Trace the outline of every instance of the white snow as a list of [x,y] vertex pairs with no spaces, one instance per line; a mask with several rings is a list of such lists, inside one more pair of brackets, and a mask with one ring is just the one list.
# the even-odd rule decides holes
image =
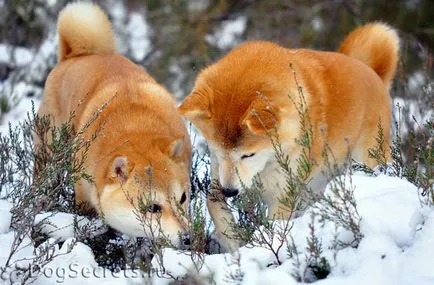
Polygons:
[[12,208],[12,204],[5,200],[0,200],[0,234],[3,234],[8,232],[11,221],[12,216],[10,212],[11,208]]
[[[44,82],[52,66],[54,66],[57,62],[57,46],[58,36],[52,32],[47,37],[41,44],[36,51],[34,58],[30,64],[29,63],[28,70],[26,76],[26,80],[33,80],[37,81]],[[34,96],[37,97],[41,97],[38,95],[42,95],[42,90]]]
[[30,63],[33,58],[33,53],[30,49],[22,47],[13,47],[9,45],[5,44],[0,44],[0,63],[13,63],[17,65],[18,66],[22,66]]
[[169,68],[171,75],[175,77],[174,78],[171,83],[172,90],[176,90],[172,93],[175,98],[179,99],[183,98],[184,93],[182,89],[182,81],[184,80],[185,76],[185,75],[182,70],[178,63],[172,63]]
[[151,46],[150,39],[149,41],[150,35],[150,27],[146,22],[143,14],[141,13],[132,12],[129,16],[129,21],[126,27],[127,31],[130,36],[129,46],[134,60],[139,61],[143,60],[146,55],[150,52]]
[[[18,101],[11,111],[6,114],[0,123],[0,134],[6,134],[9,130],[9,123],[13,129],[15,127],[27,117],[27,113],[32,111],[32,103],[35,107],[35,110],[37,110],[40,102],[31,98],[26,97],[20,98],[21,94],[28,92],[33,90],[32,86],[28,85],[24,83],[19,83],[15,88],[13,94],[17,94],[19,99]],[[1,90],[1,83],[0,88]]]
[[[395,240],[400,246],[404,246],[410,243],[414,235],[414,230],[411,224],[412,217],[415,212],[415,206],[420,204],[417,194],[417,188],[406,180],[402,180],[387,176],[377,177],[374,180],[372,177],[354,176],[356,185],[363,185],[363,192],[356,189],[355,194],[358,204],[358,212],[364,218],[361,225],[363,233],[367,236],[370,234],[383,234]],[[382,180],[383,185],[380,192],[376,186],[378,180]],[[385,205],[400,205],[400,207],[390,207],[384,212]]]
[[[434,210],[421,204],[416,187],[405,180],[386,176],[370,177],[363,175],[353,175],[352,179],[355,190],[355,196],[358,206],[358,211],[362,218],[361,230],[364,236],[358,248],[346,248],[336,252],[336,261],[333,257],[334,253],[330,248],[334,235],[335,227],[332,222],[327,222],[323,227],[316,221],[317,236],[321,237],[325,256],[331,264],[333,270],[326,280],[319,280],[317,284],[434,284],[434,272],[431,268],[432,264],[431,257],[434,253],[434,239],[430,238],[434,232]],[[279,257],[285,262],[280,266],[273,265],[276,260],[269,250],[257,247],[253,248],[242,247],[233,257],[229,254],[210,255],[205,257],[200,274],[206,276],[212,273],[216,284],[225,284],[230,272],[234,273],[239,269],[244,275],[242,284],[297,284],[291,274],[295,272],[294,259],[289,259],[285,251]],[[181,276],[192,270],[194,266],[189,256],[182,252],[168,249],[164,251],[163,260],[165,268],[174,276]],[[309,233],[308,226],[311,218],[307,214],[295,220],[291,234],[299,251],[299,256],[302,262],[306,253],[306,239]],[[163,279],[159,279],[159,284],[169,284]],[[344,231],[340,236],[345,239],[346,235]],[[239,267],[236,261],[240,257]],[[156,267],[157,261],[153,260]]]
[[[393,99],[393,113],[395,120],[399,120],[400,124],[400,131],[401,137],[408,133],[409,129],[412,130],[416,130],[420,128],[420,125],[423,125],[427,120],[431,119],[434,115],[434,109],[427,109],[425,110],[421,108],[420,103],[416,100],[399,98],[398,96]],[[413,117],[417,119],[417,124],[413,119],[409,120],[412,125],[408,126],[405,124],[403,119],[404,117],[413,118]],[[401,109],[399,112],[398,106],[397,108],[398,103]],[[430,88],[430,84],[429,86],[426,88]]]
[[311,23],[312,25],[312,29],[313,27],[314,31],[319,32],[323,30],[324,26],[324,22],[322,18],[318,16],[314,16]]
[[107,11],[111,17],[112,24],[116,38],[117,50],[122,54],[128,54],[134,61],[138,62],[142,61],[151,50],[151,43],[150,38],[152,34],[152,30],[146,19],[146,11],[141,10],[131,12],[127,11],[126,6],[120,1],[110,0],[112,1],[107,1],[107,6],[111,8]]
[[419,70],[415,72],[410,76],[409,77],[407,85],[410,92],[413,92],[420,91],[423,85],[424,86],[426,83],[426,78],[422,71],[420,70]]
[[[8,232],[0,235],[0,270],[4,267],[6,262],[9,257],[14,239],[14,234],[13,230]],[[31,245],[31,241],[29,238],[25,238],[22,244],[25,245],[20,247],[16,254],[12,257],[11,262],[18,261],[16,260],[22,259],[29,256],[32,256],[33,252],[33,248]],[[3,220],[5,216],[1,216],[0,219]]]
[[67,213],[57,213],[45,212],[47,213],[38,214],[35,219],[35,224],[41,223],[41,232],[48,235],[50,237],[63,241],[69,238],[74,237],[75,230],[74,225],[76,225],[78,229],[89,228],[96,229],[93,230],[94,236],[104,233],[106,229],[102,226],[104,225],[102,221],[98,219],[93,220],[89,220],[88,218],[80,216]]
[[57,1],[58,0],[46,0],[48,5],[51,6],[52,6],[56,5]]
[[247,17],[243,16],[238,16],[237,18],[225,21],[222,25],[220,29],[217,30],[214,34],[210,35],[206,35],[205,40],[209,43],[216,46],[221,49],[227,49],[231,48],[235,46],[239,43],[240,39],[246,28],[247,22]]

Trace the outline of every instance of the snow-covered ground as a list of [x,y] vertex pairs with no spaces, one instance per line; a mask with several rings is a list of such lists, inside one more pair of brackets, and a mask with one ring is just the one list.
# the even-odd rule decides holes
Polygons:
[[[353,235],[329,221],[324,224],[315,221],[316,233],[322,244],[323,255],[331,265],[330,275],[324,280],[317,281],[317,284],[377,284],[386,285],[413,284],[424,285],[434,284],[434,274],[432,258],[434,254],[434,209],[421,202],[417,188],[406,180],[386,176],[370,177],[360,173],[352,175],[352,182],[361,220],[361,231],[364,236],[357,248],[348,247],[338,250],[331,249],[336,235],[341,241],[349,241]],[[205,278],[212,275],[216,284],[298,284],[293,276],[299,275],[303,276],[307,251],[307,240],[311,218],[309,209],[306,214],[294,220],[291,235],[299,255],[289,258],[287,250],[282,250],[279,254],[280,266],[277,265],[276,257],[266,248],[247,246],[232,254],[217,254],[204,256],[203,263],[195,263],[188,252],[165,248],[163,256],[164,274],[157,260],[153,260],[156,274],[149,279],[146,275],[138,270],[125,270],[115,273],[98,266],[91,249],[82,243],[76,244],[71,252],[57,257],[43,268],[39,275],[34,275],[36,280],[34,284],[93,284],[100,281],[109,284],[141,284],[152,281],[156,284],[168,284],[172,281],[171,277],[180,277],[188,273],[196,272],[195,268],[200,267],[199,274]],[[0,200],[0,266],[5,263],[13,238],[13,231],[9,228],[11,217],[9,211],[12,206],[7,200]],[[63,237],[68,238],[61,248],[57,248],[58,254],[67,252],[69,244],[73,242],[71,230],[73,218],[65,213],[50,218],[51,223],[59,227],[59,231],[55,233],[55,226],[46,229],[54,237]],[[20,251],[16,258],[23,258],[33,254],[33,248],[30,246]],[[241,272],[240,278],[237,283],[229,277]],[[6,273],[13,277],[14,270]],[[298,267],[296,262],[297,258],[301,261]]]
[[[353,235],[330,221],[322,224],[315,220],[316,233],[322,244],[323,255],[330,263],[331,271],[327,278],[315,282],[320,285],[360,284],[377,285],[434,284],[434,208],[423,203],[416,187],[403,179],[385,176],[370,177],[360,172],[351,176],[361,221],[361,231],[364,236],[357,248],[332,249],[335,237],[347,242]],[[65,241],[61,247],[56,248],[58,256],[33,275],[34,284],[93,284],[100,282],[107,284],[140,284],[152,282],[156,284],[169,284],[173,277],[180,277],[188,273],[198,273],[204,280],[211,275],[216,284],[302,284],[292,276],[303,276],[306,267],[307,241],[313,208],[309,208],[304,215],[294,220],[291,235],[298,252],[291,259],[285,249],[280,251],[279,258],[282,264],[278,265],[275,257],[270,250],[256,246],[246,246],[231,254],[217,254],[204,256],[203,262],[192,259],[190,252],[165,249],[163,256],[164,273],[157,259],[153,260],[156,272],[150,279],[140,270],[124,270],[115,273],[98,265],[92,251],[87,245],[80,243],[74,244],[72,225],[75,218],[68,213],[60,213],[49,217],[50,223],[43,228],[43,232],[51,236]],[[16,59],[16,64],[24,69],[22,80],[14,87],[10,81],[0,82],[0,89],[17,99],[12,109],[0,122],[0,133],[7,134],[9,122],[13,126],[23,120],[31,109],[33,99],[26,96],[30,91],[40,95],[42,90],[28,82],[44,74],[45,62],[55,54],[55,37],[51,36],[44,42],[39,50],[17,49],[12,52],[8,46],[0,44],[0,63]],[[118,37],[128,37],[129,46],[118,46],[121,52],[130,51],[135,60],[140,61],[148,54],[151,48],[150,36],[153,32],[142,14],[134,13],[128,16],[124,7],[113,0],[111,14],[115,30],[125,30]],[[223,23],[221,29],[205,37],[208,42],[222,49],[228,49],[239,43],[247,23],[247,18],[241,16]],[[14,232],[11,228],[11,202],[0,198],[0,274],[8,256],[14,239]],[[28,260],[38,250],[29,245],[21,249],[14,257],[20,266],[27,266]],[[9,284],[11,280],[18,280],[17,271],[12,268],[0,276],[0,283]],[[420,76],[415,75],[408,84],[415,88],[421,85]],[[412,108],[416,102],[400,102],[401,106],[407,104]],[[314,27],[320,30],[322,24],[318,18]],[[47,218],[49,214],[41,214],[37,219]],[[182,72],[175,65],[172,72]],[[39,103],[37,98],[34,102],[36,109]],[[27,238],[23,244],[31,244]],[[68,247],[75,244],[71,252]],[[236,281],[230,276],[238,276]],[[276,227],[282,224],[277,222]]]

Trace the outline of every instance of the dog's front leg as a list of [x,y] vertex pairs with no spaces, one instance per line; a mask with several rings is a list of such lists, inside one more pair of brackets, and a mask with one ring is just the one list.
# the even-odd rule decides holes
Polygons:
[[236,238],[231,226],[234,226],[235,220],[220,189],[217,187],[212,186],[207,198],[207,206],[211,217],[214,223],[215,227],[215,232],[217,236],[219,242],[222,247],[227,251],[231,252],[236,250],[240,246],[240,242]]
[[[322,197],[328,182],[327,177],[323,174],[319,168],[314,168],[310,177],[306,180],[310,181],[307,185],[308,189],[306,189],[307,191],[299,193],[298,202],[298,206],[294,209],[289,208],[288,205],[284,205],[277,199],[273,199],[265,200],[268,207],[268,215],[269,219],[277,220],[281,219],[296,218],[304,214],[305,208]],[[282,191],[277,194],[281,197],[283,195],[288,195]],[[277,193],[274,195],[267,195],[274,197]],[[280,186],[275,188],[275,189],[279,189]]]
[[235,221],[233,216],[228,206],[226,199],[222,193],[219,186],[218,179],[218,164],[215,156],[211,152],[211,169],[212,183],[209,192],[207,196],[207,204],[208,210],[212,219],[214,223],[215,228],[215,232],[218,240],[221,246],[227,251],[231,252],[236,250],[240,246],[240,242],[236,239],[232,230],[231,225],[234,225]]
[[284,182],[286,178],[285,174],[282,171],[281,166],[277,164],[271,164],[261,173],[260,178],[262,182],[265,191],[262,193],[261,197],[267,206],[268,210],[268,219],[273,220],[284,220],[288,219],[291,215],[293,209],[288,208],[288,207],[280,202],[279,198],[283,198],[285,194],[284,188],[285,186]]

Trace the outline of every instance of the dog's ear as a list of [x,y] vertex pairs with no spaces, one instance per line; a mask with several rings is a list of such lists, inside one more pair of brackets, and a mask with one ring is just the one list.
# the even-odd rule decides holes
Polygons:
[[184,138],[180,138],[175,140],[169,144],[169,147],[168,147],[166,152],[170,155],[171,158],[177,158],[181,156],[184,150]]
[[185,148],[188,147],[185,143],[185,138],[183,137],[175,139],[171,137],[158,137],[160,138],[155,138],[153,142],[154,146],[159,149],[165,154],[171,158],[174,159],[181,157],[184,152]]
[[211,114],[209,97],[207,94],[200,92],[194,91],[185,98],[183,102],[178,108],[179,114],[186,116],[189,120],[202,119],[210,118]]
[[116,156],[112,161],[109,167],[108,174],[108,176],[109,180],[113,183],[118,183],[123,184],[127,181],[131,171],[132,171],[133,165],[132,163],[128,161],[127,157],[123,156]]
[[240,120],[241,127],[247,127],[252,134],[261,135],[267,134],[277,129],[280,121],[278,111],[271,101],[267,98],[257,97],[251,104]]

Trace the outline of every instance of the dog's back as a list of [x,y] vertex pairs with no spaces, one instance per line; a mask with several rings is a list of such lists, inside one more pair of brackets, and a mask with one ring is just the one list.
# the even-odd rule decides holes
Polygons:
[[137,83],[155,83],[155,80],[142,69],[124,57],[116,54],[115,41],[110,22],[104,12],[95,4],[84,2],[70,4],[59,13],[58,26],[59,39],[58,56],[58,64],[47,79],[41,113],[48,113],[53,114],[57,124],[64,122],[68,119],[71,113],[78,119],[84,111],[80,106],[86,106],[89,102],[98,98],[93,104],[100,106],[105,102],[110,101],[111,97],[115,96],[116,90],[126,90],[118,84],[135,87]]

